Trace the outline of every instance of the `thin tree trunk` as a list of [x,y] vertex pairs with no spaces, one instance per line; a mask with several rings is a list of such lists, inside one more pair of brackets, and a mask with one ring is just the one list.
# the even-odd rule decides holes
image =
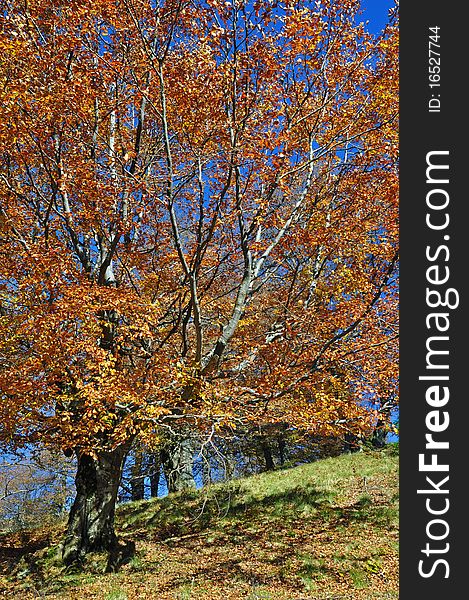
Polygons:
[[285,461],[285,457],[286,443],[285,438],[281,434],[278,438],[278,443],[279,461],[280,465],[284,465]]
[[77,474],[75,480],[77,493],[70,514],[62,554],[63,561],[68,564],[81,560],[89,551],[105,551],[112,552],[115,548],[117,539],[114,530],[114,522],[115,508],[124,459],[128,451],[128,445],[124,445],[110,452],[99,452],[96,457],[85,454],[78,454]]
[[152,454],[150,457],[150,472],[149,476],[150,482],[150,494],[152,498],[157,498],[158,496],[160,477],[160,463],[159,458],[157,454]]
[[203,486],[206,486],[212,483],[212,471],[210,461],[211,460],[207,457],[203,456],[202,459],[202,480]]
[[141,449],[135,448],[134,453],[134,462],[131,468],[131,478],[130,482],[131,492],[131,497],[132,501],[143,500],[144,498],[144,486],[143,463],[143,454]]
[[275,465],[270,447],[267,441],[263,440],[261,442],[261,448],[264,456],[266,471],[270,471],[275,469]]

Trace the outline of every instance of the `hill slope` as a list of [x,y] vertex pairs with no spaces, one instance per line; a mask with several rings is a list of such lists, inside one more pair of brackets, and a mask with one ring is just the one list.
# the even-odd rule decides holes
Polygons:
[[268,473],[213,486],[188,494],[174,494],[162,499],[122,505],[118,511],[117,528],[120,540],[136,541],[136,552],[118,572],[104,575],[104,556],[90,555],[84,573],[64,570],[57,559],[57,545],[64,527],[11,534],[0,537],[0,593],[3,597],[24,599],[42,597],[66,600],[98,599],[103,600],[193,600],[271,600],[373,600],[398,598],[397,570],[398,566],[398,457],[393,447],[380,452],[365,452],[328,459],[287,470]]

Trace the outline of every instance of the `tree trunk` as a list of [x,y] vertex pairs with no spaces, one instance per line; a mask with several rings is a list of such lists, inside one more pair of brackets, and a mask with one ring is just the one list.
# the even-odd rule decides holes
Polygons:
[[278,438],[278,443],[279,461],[280,465],[284,465],[285,461],[285,457],[286,443],[285,439],[281,434]]
[[153,498],[157,498],[158,496],[160,477],[160,463],[159,458],[157,454],[152,454],[150,457],[150,466],[149,464],[150,472],[149,476],[150,484],[150,496]]
[[378,421],[372,435],[371,440],[372,447],[379,449],[384,448],[386,444],[386,438],[387,434],[386,425],[385,421],[378,419]]
[[131,468],[131,478],[130,482],[131,492],[131,497],[132,501],[144,500],[144,486],[143,463],[143,454],[141,448],[135,448],[134,453],[134,462]]
[[202,482],[203,486],[206,486],[212,483],[212,471],[211,467],[210,460],[208,457],[204,456],[202,458]]
[[261,444],[261,448],[264,456],[265,464],[266,471],[270,471],[275,469],[275,465],[270,447],[267,441],[262,439]]
[[123,463],[128,450],[128,445],[124,445],[110,452],[99,452],[95,458],[85,454],[78,454],[77,474],[75,480],[77,493],[69,517],[62,555],[63,561],[68,564],[81,560],[89,551],[112,551],[116,545],[116,536],[114,530],[114,518],[118,489],[122,472]]
[[346,432],[345,437],[343,451],[345,453],[354,453],[360,451],[360,437],[350,432]]
[[160,456],[162,465],[169,493],[176,492],[186,489],[195,487],[195,482],[193,474],[193,446],[191,438],[179,438],[171,440],[161,451]]
[[236,461],[235,457],[227,452],[224,458],[224,476],[225,480],[230,481],[233,479],[235,473],[236,465]]

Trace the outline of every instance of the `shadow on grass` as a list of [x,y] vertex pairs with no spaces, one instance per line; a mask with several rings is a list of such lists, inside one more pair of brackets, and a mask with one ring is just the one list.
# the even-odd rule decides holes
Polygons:
[[24,559],[38,551],[43,549],[49,546],[51,542],[50,537],[46,535],[35,539],[31,539],[31,532],[27,531],[0,536],[0,573],[8,573],[20,563]]
[[[21,588],[30,580],[43,592],[61,591],[73,586],[83,586],[100,576],[106,570],[115,571],[125,563],[124,575],[138,571],[153,573],[156,579],[159,569],[171,568],[165,584],[175,591],[192,590],[193,585],[202,586],[213,580],[226,581],[233,585],[261,587],[267,585],[275,590],[280,583],[311,593],[325,581],[336,581],[336,568],[322,561],[321,553],[311,554],[311,537],[325,533],[320,539],[321,545],[342,540],[347,527],[355,535],[357,530],[368,527],[384,530],[397,523],[396,497],[387,499],[381,492],[373,497],[364,494],[356,501],[345,506],[337,506],[347,490],[345,482],[340,489],[332,489],[332,480],[308,475],[302,472],[289,474],[249,480],[235,480],[228,484],[208,486],[202,490],[191,490],[156,500],[135,502],[119,506],[117,513],[116,530],[121,540],[117,553],[106,566],[105,557],[90,557],[86,573],[63,571],[54,558],[49,537],[32,536],[30,532],[0,538],[0,575],[7,564],[14,571]],[[375,571],[373,564],[356,560],[352,563],[346,555],[347,566],[355,588],[363,587]],[[30,573],[21,579],[19,564]],[[144,542],[135,554],[134,540]],[[355,494],[358,488],[355,484],[350,490]]]
[[229,492],[210,491],[207,495],[190,492],[164,498],[157,501],[144,502],[121,508],[119,512],[118,529],[125,535],[127,530],[135,532],[147,539],[164,541],[168,538],[174,538],[203,532],[212,528],[223,527],[226,533],[232,523],[236,528],[242,521],[243,525],[258,521],[262,517],[274,520],[281,519],[286,522],[292,519],[298,520],[298,513],[306,510],[313,514],[329,511],[335,494],[317,490],[312,485],[302,485],[284,491],[267,493],[261,497],[257,497],[235,487]]
[[237,543],[247,543],[276,527],[298,529],[299,518],[315,522],[325,528],[344,527],[358,523],[366,523],[379,527],[389,527],[397,522],[397,504],[389,503],[377,504],[371,497],[364,495],[355,503],[341,508],[334,504],[336,493],[316,489],[312,484],[303,484],[283,490],[264,491],[262,496],[258,496],[239,485],[234,484],[229,491],[209,488],[206,493],[190,491],[166,497],[157,501],[148,501],[123,507],[119,511],[118,528],[125,538],[129,539],[136,535],[141,539],[177,544],[198,535],[211,536],[215,539],[207,538],[204,542],[207,546],[230,537]]
[[[363,496],[354,504],[344,507],[334,505],[335,493],[316,489],[312,484],[297,485],[283,490],[264,490],[260,496],[236,483],[228,489],[207,488],[207,493],[192,491],[169,496],[155,501],[147,501],[121,506],[118,514],[117,529],[124,544],[119,546],[109,562],[106,571],[117,571],[122,564],[128,563],[135,554],[135,546],[132,540],[138,539],[164,543],[170,546],[183,544],[189,547],[200,542],[197,537],[204,536],[204,546],[216,546],[230,541],[238,545],[249,544],[276,531],[286,544],[290,536],[302,538],[303,530],[297,525],[306,519],[322,529],[333,529],[337,527],[348,527],[358,522],[387,528],[397,520],[397,507],[392,504],[376,504],[371,497]],[[0,573],[10,573],[21,561],[30,572],[39,571],[34,554],[50,546],[51,540],[45,536],[33,541],[27,531],[15,536],[13,546],[11,536],[0,538]]]

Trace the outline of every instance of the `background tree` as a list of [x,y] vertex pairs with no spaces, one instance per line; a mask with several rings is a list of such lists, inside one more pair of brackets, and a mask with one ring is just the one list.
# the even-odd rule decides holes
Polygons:
[[392,381],[394,336],[386,322],[396,311],[397,203],[397,31],[393,23],[378,38],[368,33],[358,19],[359,2],[312,2],[144,0],[11,3],[3,0],[0,14],[1,90],[0,126],[1,262],[1,438],[18,446],[39,442],[75,454],[77,461],[76,494],[64,543],[64,561],[72,562],[94,549],[111,549],[115,543],[113,515],[123,463],[134,439],[178,439],[186,430],[199,437],[229,427],[285,422],[316,435],[363,431],[377,418],[363,400],[377,394],[371,368],[380,367],[380,381]]
[[154,498],[158,497],[160,490],[160,485],[163,481],[160,457],[160,453],[158,448],[150,448],[142,444],[137,440],[127,456],[123,471],[119,496],[120,501],[130,500],[135,501],[141,500],[148,497]]
[[35,448],[26,452],[3,454],[0,460],[0,530],[6,531],[43,526],[65,516],[73,498],[73,476],[74,468],[73,461],[65,458],[61,452],[45,450],[41,448]]

